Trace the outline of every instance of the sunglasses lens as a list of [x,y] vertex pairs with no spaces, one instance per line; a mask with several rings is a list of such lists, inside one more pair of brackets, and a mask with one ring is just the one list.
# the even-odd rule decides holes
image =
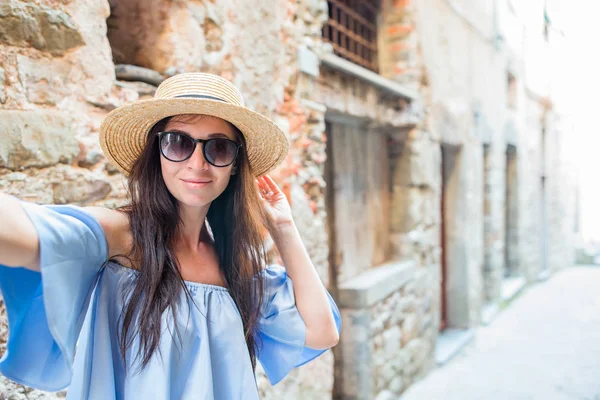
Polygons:
[[174,161],[182,161],[189,157],[193,152],[195,148],[195,143],[188,137],[182,134],[174,132],[168,132],[161,136],[160,146],[162,154],[168,159]]
[[218,138],[209,140],[205,144],[204,152],[208,162],[216,166],[225,166],[231,164],[235,159],[237,152],[237,144],[231,140]]

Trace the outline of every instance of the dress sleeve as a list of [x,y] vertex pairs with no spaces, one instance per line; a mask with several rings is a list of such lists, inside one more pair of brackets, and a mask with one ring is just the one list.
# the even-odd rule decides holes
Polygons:
[[[312,349],[305,346],[306,332],[306,326],[296,306],[293,285],[283,266],[273,265],[262,271],[264,280],[264,288],[265,294],[258,323],[257,336],[258,358],[271,384],[275,385],[280,381],[294,368],[302,365],[318,357],[326,351]],[[339,334],[341,328],[341,320],[340,313],[332,297],[328,294],[331,308]]]
[[72,206],[43,206],[22,202],[22,206],[33,223],[38,234],[40,245],[40,272],[19,268],[11,268],[0,265],[0,287],[7,312],[9,327],[7,348],[0,362],[0,372],[13,381],[35,388],[48,391],[58,391],[68,386],[71,380],[72,368],[77,341],[97,278],[107,258],[107,245],[103,230],[97,220],[81,208]]

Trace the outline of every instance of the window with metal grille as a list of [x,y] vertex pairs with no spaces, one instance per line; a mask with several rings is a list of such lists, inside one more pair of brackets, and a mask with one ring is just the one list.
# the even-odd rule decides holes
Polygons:
[[329,16],[328,22],[323,26],[323,39],[333,45],[334,53],[339,56],[373,71],[378,72],[377,51],[377,17],[380,6],[380,0],[328,0]]

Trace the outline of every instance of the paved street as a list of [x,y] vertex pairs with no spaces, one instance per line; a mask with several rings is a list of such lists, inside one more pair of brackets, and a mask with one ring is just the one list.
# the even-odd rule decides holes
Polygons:
[[550,400],[600,400],[600,267],[575,267],[560,272],[549,279],[530,288],[498,316],[489,326],[478,329],[475,339],[465,350],[443,367],[435,370],[413,386],[402,396],[402,400],[500,399],[505,400],[529,399]]

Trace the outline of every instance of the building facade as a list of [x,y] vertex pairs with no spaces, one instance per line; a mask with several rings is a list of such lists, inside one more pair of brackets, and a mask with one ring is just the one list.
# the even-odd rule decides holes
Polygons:
[[[300,231],[318,272],[342,309],[343,331],[339,345],[316,361],[294,371],[274,388],[259,371],[259,386],[264,399],[392,399],[466,343],[478,325],[489,322],[501,307],[524,287],[572,263],[575,192],[570,161],[564,149],[571,128],[560,106],[566,102],[556,84],[564,72],[558,68],[563,34],[551,20],[559,2],[536,0],[525,5],[513,0],[331,0],[209,0],[35,0],[9,0],[0,5],[0,105],[0,191],[39,203],[119,206],[127,200],[122,177],[101,155],[97,131],[104,115],[121,104],[151,96],[161,79],[181,71],[205,71],[223,75],[242,90],[247,106],[271,117],[287,134],[292,148],[284,164],[272,174],[289,198]],[[31,392],[3,380],[1,394],[20,393],[25,398],[52,398],[56,395]]]

